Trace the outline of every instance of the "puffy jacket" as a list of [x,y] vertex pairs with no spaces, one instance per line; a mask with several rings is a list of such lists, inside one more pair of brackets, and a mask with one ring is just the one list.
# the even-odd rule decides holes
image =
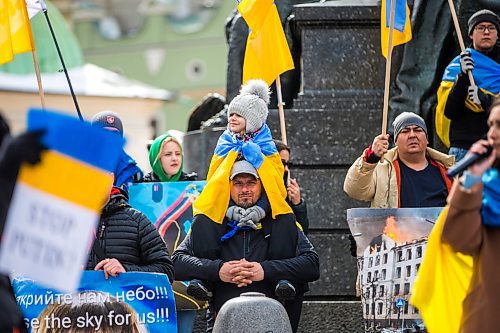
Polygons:
[[[384,154],[384,162],[380,162],[372,164],[365,161],[364,158],[366,151],[355,161],[348,171],[344,183],[344,191],[352,198],[358,200],[371,202],[371,207],[378,208],[399,208],[399,197],[400,177],[397,146]],[[451,187],[451,182],[446,175],[446,169],[450,167],[454,164],[454,156],[450,156],[439,152],[431,148],[428,148],[426,153],[430,160],[438,166],[445,182],[449,192]]]
[[[212,221],[204,215],[195,216],[190,233],[178,247],[172,256],[176,271],[177,280],[201,279],[208,281],[213,285],[214,302],[217,311],[228,300],[239,296],[242,292],[254,291],[261,292],[272,298],[276,298],[274,291],[277,280],[286,279],[299,286],[298,294],[303,292],[304,283],[313,281],[319,278],[319,258],[312,245],[302,231],[298,231],[293,214],[278,215],[274,221],[269,215],[262,220],[262,228],[257,230],[239,231],[233,237],[221,242],[219,238],[228,231],[226,218],[221,225]],[[260,263],[264,271],[264,279],[239,289],[236,284],[222,282],[219,277],[219,270],[223,263],[233,260],[243,259]]]
[[[112,195],[108,203],[103,210],[97,230],[97,239],[107,258],[115,258],[122,264],[126,271],[138,271],[160,273],[166,274],[171,282],[174,279],[173,265],[166,247],[159,234],[153,225],[143,213],[130,207],[127,201],[128,199],[125,193],[122,191],[118,194]],[[92,247],[87,264],[87,269],[92,270],[104,258],[99,258]]]
[[[142,182],[161,182],[161,181],[156,174],[152,171],[148,173],[143,177]],[[194,181],[197,179],[198,175],[194,172],[189,174],[182,172],[182,173],[178,181]]]

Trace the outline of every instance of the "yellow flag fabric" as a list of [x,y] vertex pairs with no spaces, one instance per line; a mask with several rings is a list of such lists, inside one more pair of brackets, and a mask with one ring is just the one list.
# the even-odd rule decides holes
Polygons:
[[[406,1],[398,0],[392,0],[396,1],[395,26],[393,33],[392,47],[409,42],[412,38],[412,34],[410,20],[410,11]],[[382,0],[381,11],[381,47],[383,56],[387,59],[388,50],[390,26],[388,22],[390,21],[390,1]],[[398,7],[404,5],[404,9]],[[398,27],[401,23],[402,27]]]
[[238,9],[250,28],[250,32],[247,41],[243,69],[243,84],[251,79],[262,79],[270,86],[278,76],[283,73],[294,68],[294,64],[281,23],[276,6],[272,0],[244,0],[238,5]]
[[455,252],[449,244],[442,243],[441,238],[448,207],[444,207],[429,237],[427,248],[412,290],[411,303],[419,309],[428,332],[433,333],[458,333],[462,318],[462,304],[466,296],[471,281],[473,261],[472,257]]
[[436,107],[435,120],[435,129],[438,136],[444,145],[448,148],[450,147],[449,130],[450,132],[450,121],[444,114],[446,103],[450,92],[455,82],[449,81],[442,81],[438,89],[437,93],[437,97],[438,103]]
[[267,15],[274,3],[274,0],[255,0],[251,1],[241,1],[238,6],[238,10],[251,30],[257,33],[263,27],[264,23],[267,18]]
[[34,50],[34,47],[32,35],[26,4],[24,0],[0,0],[0,64],[3,64],[13,60],[14,55]]

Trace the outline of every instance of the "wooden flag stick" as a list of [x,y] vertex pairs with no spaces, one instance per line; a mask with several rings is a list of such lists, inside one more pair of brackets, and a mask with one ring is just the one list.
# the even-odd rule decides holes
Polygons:
[[280,77],[279,75],[276,79],[276,87],[277,93],[278,107],[280,124],[281,134],[281,140],[286,146],[287,144],[286,127],[284,111],[282,96],[281,89]]
[[[280,123],[281,137],[281,141],[286,145],[288,145],[287,141],[286,130],[286,126],[285,119],[283,102],[282,98],[281,87],[280,77],[279,74],[275,81],[276,83],[277,98],[278,104],[279,117]],[[288,176],[286,180],[286,184],[289,185],[291,176],[290,173],[290,169],[288,172]]]
[[46,110],[45,98],[42,84],[40,72],[36,52],[35,50],[32,50],[32,54],[33,58],[35,71],[37,79],[38,89],[38,93],[40,97],[41,103],[43,110]]
[[388,45],[388,49],[386,63],[385,79],[384,98],[383,110],[382,125],[382,133],[384,136],[387,132],[387,124],[389,101],[390,84],[391,72],[391,68],[393,45],[393,34],[394,28],[395,10],[395,6],[396,0],[391,0],[390,19],[390,24]]
[[[390,82],[391,72],[392,55],[393,47],[393,37],[395,14],[395,6],[396,0],[391,0],[390,19],[389,37],[388,44],[388,49],[386,63],[385,81],[384,96],[383,112],[382,119],[382,134],[385,136],[387,132],[387,123],[389,103]],[[384,162],[384,156],[382,155],[380,159],[381,162]]]
[[[460,46],[461,52],[465,52],[465,46],[458,19],[455,8],[453,2],[453,0],[448,0],[449,5],[455,28]],[[470,82],[471,86],[476,86],[471,70],[468,70],[467,72]]]

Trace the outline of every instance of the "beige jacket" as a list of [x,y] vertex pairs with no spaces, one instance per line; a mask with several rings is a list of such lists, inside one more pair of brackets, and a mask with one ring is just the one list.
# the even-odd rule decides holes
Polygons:
[[[370,201],[373,208],[397,208],[401,205],[399,203],[400,173],[399,164],[397,160],[398,156],[397,146],[387,152],[384,156],[384,162],[372,164],[366,162],[363,157],[366,155],[366,149],[363,153],[353,164],[348,171],[344,183],[344,191],[352,198],[363,201]],[[449,192],[451,187],[451,182],[446,175],[446,169],[452,166],[455,160],[454,156],[450,156],[439,152],[431,148],[427,148],[427,154],[430,158],[439,168]]]

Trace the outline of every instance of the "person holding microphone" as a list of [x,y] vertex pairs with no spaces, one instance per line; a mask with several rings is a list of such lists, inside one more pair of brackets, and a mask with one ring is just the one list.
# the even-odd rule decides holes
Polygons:
[[473,256],[473,270],[471,284],[463,304],[463,313],[460,332],[464,333],[481,332],[496,332],[500,326],[500,317],[497,310],[500,305],[500,271],[499,267],[500,259],[500,179],[499,175],[500,163],[500,98],[497,97],[492,104],[489,114],[487,139],[478,141],[472,145],[468,152],[469,157],[473,154],[486,156],[475,161],[454,184],[448,198],[449,209],[445,222],[442,237],[442,241],[451,245],[454,251]]

